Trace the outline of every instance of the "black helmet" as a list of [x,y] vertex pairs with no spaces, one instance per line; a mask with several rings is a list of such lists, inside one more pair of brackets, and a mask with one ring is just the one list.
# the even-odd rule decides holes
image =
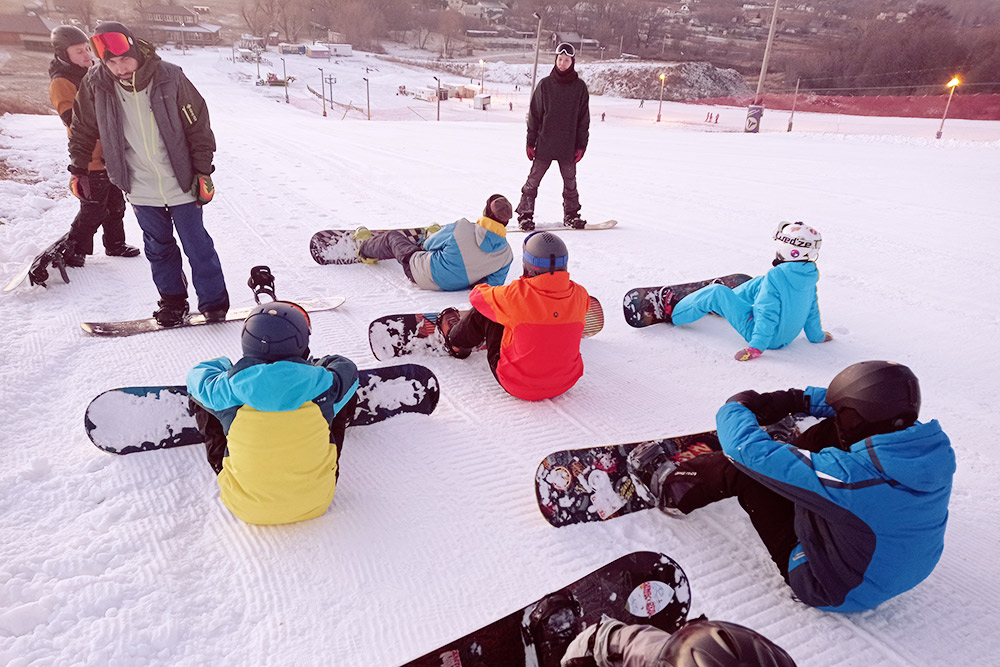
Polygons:
[[762,635],[748,628],[733,623],[703,620],[698,620],[688,623],[670,637],[658,657],[658,664],[674,667],[795,667],[795,663],[787,652]]
[[921,400],[921,396],[917,378],[909,368],[897,363],[885,361],[865,361],[851,365],[834,377],[827,390],[826,401],[841,417],[842,412],[851,411],[862,422],[870,424],[884,424],[892,431],[911,426],[918,416]]
[[513,212],[511,203],[503,195],[495,194],[490,196],[486,204],[483,215],[506,226],[512,216]]
[[60,25],[53,30],[50,37],[51,43],[57,57],[64,61],[69,62],[67,51],[68,47],[78,44],[84,44],[89,42],[89,38],[82,30],[75,26],[69,25]]
[[536,231],[527,236],[523,245],[523,264],[525,275],[534,276],[544,273],[551,273],[568,270],[568,250],[564,242],[554,233],[543,231]]
[[276,301],[258,306],[251,311],[244,324],[241,341],[244,355],[270,361],[307,356],[311,327],[310,318],[304,309],[295,303],[283,301]]

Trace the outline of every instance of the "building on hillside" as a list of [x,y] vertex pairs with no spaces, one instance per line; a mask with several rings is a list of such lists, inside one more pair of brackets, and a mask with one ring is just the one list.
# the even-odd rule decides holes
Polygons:
[[308,44],[305,49],[305,56],[312,58],[323,58],[330,59],[331,51],[327,45],[323,44]]
[[550,36],[550,47],[554,50],[557,45],[563,42],[567,42],[571,44],[579,51],[594,50],[599,50],[601,46],[600,41],[595,39],[583,37],[576,32],[553,32]]
[[278,53],[284,55],[295,54],[302,55],[306,53],[306,45],[300,44],[278,43]]
[[151,5],[141,9],[141,32],[155,43],[162,44],[174,43],[189,46],[219,44],[221,26],[201,23],[199,13],[181,6]]
[[22,15],[0,14],[0,44],[20,44],[26,49],[36,51],[52,51],[50,36],[52,30],[60,24],[35,15]]

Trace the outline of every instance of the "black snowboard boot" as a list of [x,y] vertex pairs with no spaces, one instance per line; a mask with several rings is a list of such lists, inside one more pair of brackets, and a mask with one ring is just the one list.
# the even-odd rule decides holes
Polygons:
[[105,249],[105,255],[112,257],[119,257],[130,258],[139,256],[141,253],[140,249],[134,246],[129,245],[124,243]]
[[530,232],[535,229],[535,225],[532,214],[519,214],[518,219],[518,225],[520,230],[526,232]]
[[578,212],[577,213],[565,214],[563,222],[564,226],[576,229],[581,229],[585,228],[587,221],[581,218]]
[[528,631],[531,641],[534,645],[539,667],[558,667],[568,645],[583,629],[582,611],[578,602],[568,591],[560,591],[551,594],[540,600],[529,615]]
[[472,349],[454,346],[450,344],[448,335],[452,328],[461,320],[461,316],[457,308],[449,307],[439,313],[436,320],[437,327],[443,338],[448,354],[459,359],[465,359],[471,355]]
[[165,327],[174,327],[183,324],[188,313],[188,303],[186,297],[162,297],[158,302],[158,309],[154,311],[153,316],[159,325]]
[[640,444],[631,451],[627,458],[627,470],[637,483],[637,490],[648,502],[652,502],[658,507],[668,513],[672,513],[672,504],[663,497],[664,481],[668,475],[674,471],[677,466],[671,459],[669,454],[659,441],[651,441]]

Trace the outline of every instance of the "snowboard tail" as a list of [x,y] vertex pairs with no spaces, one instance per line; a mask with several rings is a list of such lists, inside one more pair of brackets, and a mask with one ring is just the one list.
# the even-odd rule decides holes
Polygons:
[[[389,315],[379,318],[369,324],[369,336],[370,346],[375,357],[381,361],[396,357],[415,354],[430,354],[447,357],[448,353],[443,338],[437,328],[437,312]],[[590,297],[590,303],[582,336],[586,338],[597,334],[603,329],[604,323],[603,307],[595,297]],[[476,349],[485,350],[485,343]]]
[[[750,280],[751,276],[744,274],[733,274],[725,276],[690,283],[667,286],[641,287],[629,290],[625,295],[623,301],[624,316],[627,323],[633,327],[639,328],[658,323],[671,323],[670,311],[680,299],[711,284],[721,284],[731,288],[736,287]],[[670,304],[665,304],[661,295],[668,290],[674,292]]]
[[[649,623],[668,632],[674,632],[685,622],[690,605],[690,589],[686,575],[676,562],[661,553],[642,551],[625,555],[556,592],[575,602],[579,607],[578,621],[580,629],[598,623],[604,613],[625,623]],[[523,667],[539,665],[544,667],[557,666],[562,655],[545,655],[530,633],[530,618],[532,613],[549,595],[529,605],[403,665],[409,667]]]
[[[359,244],[354,240],[353,235],[356,230],[323,230],[315,233],[310,240],[310,254],[317,263],[323,265],[336,264],[341,265],[362,263],[358,253]],[[401,232],[409,239],[418,245],[422,244],[426,236],[426,227],[390,230],[369,230],[375,235],[393,231]]]
[[[197,444],[205,442],[189,407],[189,399],[186,386],[171,386],[127,387],[108,390],[95,397],[87,407],[84,422],[88,436],[99,449],[117,454],[125,454]],[[431,414],[437,405],[440,389],[437,377],[425,367],[412,363],[359,371],[358,405],[348,426],[363,426],[378,423],[402,413]]]

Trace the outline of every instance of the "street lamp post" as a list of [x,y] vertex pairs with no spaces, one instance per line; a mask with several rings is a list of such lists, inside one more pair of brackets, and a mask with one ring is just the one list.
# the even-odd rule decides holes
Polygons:
[[540,38],[542,22],[542,16],[537,12],[533,13],[533,15],[538,21],[536,36],[536,42],[534,62],[532,73],[531,93],[529,97],[533,96],[533,93],[535,88],[540,46]]
[[660,93],[659,106],[657,115],[656,122],[660,122],[661,120],[662,103],[663,97],[663,92],[666,74],[662,72],[659,76],[661,83]]
[[331,107],[333,103],[333,90],[332,86],[336,83],[336,77],[330,75],[326,75],[325,80],[330,87]]
[[321,85],[320,89],[323,108],[322,114],[325,118],[327,114],[325,100],[325,81],[324,77],[323,68],[318,68],[321,74]]
[[433,77],[436,82],[436,90],[437,112],[437,121],[440,121],[440,81],[439,77],[435,76]]
[[779,0],[775,0],[768,36],[765,48],[761,70],[758,81],[758,84],[753,103],[749,106],[744,131],[755,133],[759,131],[759,127],[763,112],[762,94],[771,52],[776,26],[776,20],[779,7]]
[[936,138],[939,139],[942,137],[944,124],[947,117],[948,110],[955,90],[960,83],[960,79],[956,76],[951,79],[947,84],[947,86],[950,90],[947,102],[944,111],[939,129],[936,134]]
[[282,57],[281,59],[283,66],[283,76],[285,92],[285,103],[288,104],[289,102],[288,87],[288,81],[286,67],[285,58]]
[[367,120],[371,120],[370,105],[370,92],[369,85],[370,85],[368,77],[362,77],[366,83],[367,112]]
[[480,58],[481,72],[481,83],[480,88],[482,93],[484,91],[484,87],[485,65],[485,60]]

